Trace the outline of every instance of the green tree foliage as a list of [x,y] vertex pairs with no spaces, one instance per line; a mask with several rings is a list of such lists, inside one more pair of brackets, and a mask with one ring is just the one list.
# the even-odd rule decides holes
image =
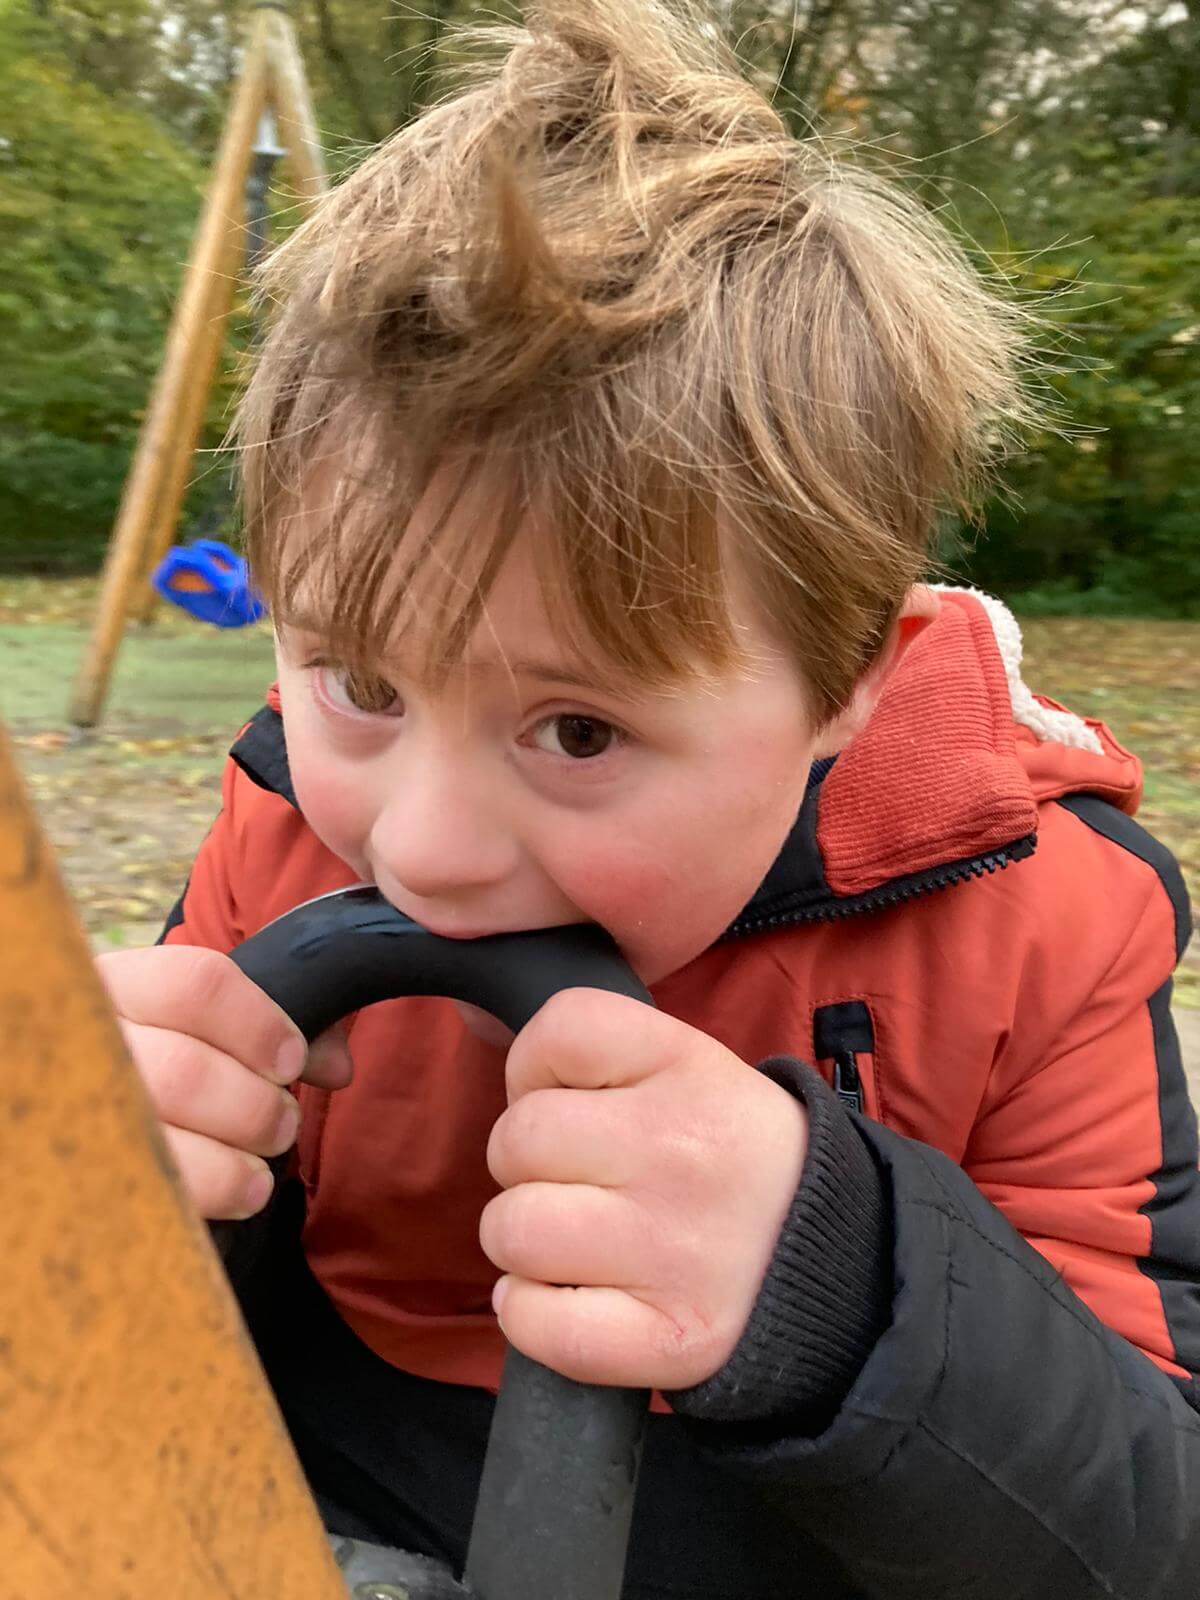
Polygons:
[[961,234],[984,270],[999,270],[1031,305],[1042,299],[1050,384],[1063,431],[1046,430],[1005,472],[1006,492],[987,506],[983,529],[951,541],[954,566],[1031,608],[1200,615],[1200,69],[1200,0],[1140,9],[1110,0],[801,0],[794,34],[785,0],[775,10],[739,0],[730,11],[763,80],[775,84],[797,130],[862,145],[865,158],[905,180]]
[[247,8],[238,0],[3,0],[16,19],[24,12],[38,27],[22,29],[26,47],[67,67],[75,81],[87,83],[110,99],[132,103],[149,112],[204,155],[215,145],[223,109],[223,94],[236,74],[241,23]]
[[[1051,384],[1066,430],[1047,429],[1006,471],[1007,491],[988,506],[983,531],[960,542],[955,561],[976,580],[1033,606],[1200,613],[1200,90],[1200,0],[1157,0],[1139,9],[1119,0],[712,0],[741,54],[802,135],[816,135],[894,173],[958,230],[985,270],[999,271],[1031,304],[1043,295]],[[0,329],[6,341],[6,382],[0,390],[0,558],[18,542],[25,558],[102,547],[147,394],[236,68],[243,0],[0,0]],[[455,23],[515,14],[515,0],[364,4],[364,0],[295,0],[292,8],[333,171],[410,119],[436,88],[436,68],[452,54]],[[220,396],[209,438],[219,437]]]
[[[1039,113],[1039,138],[1022,150],[1019,117],[1015,158],[991,191],[1028,256],[1006,262],[1024,288],[1066,293],[1051,318],[1071,339],[1062,349],[1068,370],[1053,379],[1070,430],[1066,437],[1046,434],[1007,474],[1016,500],[989,508],[986,533],[966,561],[977,580],[1022,598],[1028,608],[1200,616],[1200,205],[1200,13],[1199,7],[1168,22],[1149,21],[1086,64],[1060,76],[1050,105]],[[1003,258],[1003,243],[994,233],[990,242]]]
[[1014,498],[989,508],[986,532],[959,561],[979,582],[1022,599],[1028,609],[1200,616],[1200,269],[1200,206],[1192,197],[1158,193],[1160,173],[1134,164],[1123,180],[1111,182],[1107,192],[1081,185],[1069,214],[1088,241],[1052,252],[1053,267],[1013,263],[1020,281],[1036,292],[1070,290],[1055,318],[1076,341],[1065,349],[1067,369],[1052,378],[1068,434],[1045,433],[1007,473]]
[[156,367],[199,206],[204,174],[201,163],[152,113],[83,79],[38,19],[0,9],[0,343],[4,351],[0,397],[0,547],[7,565],[70,565],[95,560],[104,543]]

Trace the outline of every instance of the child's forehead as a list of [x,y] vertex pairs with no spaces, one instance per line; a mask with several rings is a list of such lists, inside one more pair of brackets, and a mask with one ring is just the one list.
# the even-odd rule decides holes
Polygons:
[[[731,664],[718,668],[692,637],[649,682],[646,671],[611,647],[634,629],[605,627],[622,608],[611,594],[600,619],[587,613],[595,592],[571,581],[563,553],[566,538],[549,497],[521,500],[519,483],[503,460],[481,456],[465,464],[449,459],[437,465],[403,507],[386,503],[349,453],[333,451],[314,462],[294,503],[284,543],[315,551],[337,547],[337,561],[317,561],[280,611],[293,630],[304,633],[306,649],[330,645],[330,653],[362,669],[433,681],[485,675],[552,680],[564,686],[597,689],[630,701],[700,689],[717,694]],[[724,604],[739,642],[740,678],[775,651],[739,572],[726,570]],[[369,626],[351,631],[341,625],[346,590],[369,581],[370,597],[356,615],[372,614]],[[640,631],[654,628],[657,603],[624,612]],[[471,619],[466,629],[445,625],[456,612]]]
[[[510,548],[487,594],[482,598],[473,630],[454,657],[447,658],[441,632],[424,624],[419,588],[387,637],[378,639],[369,650],[371,670],[413,681],[537,680],[582,690],[599,690],[626,701],[646,697],[649,691],[625,665],[588,640],[585,620],[571,612],[569,596],[548,596],[527,542],[519,540]],[[292,653],[336,651],[337,627],[330,622],[328,607],[302,591],[281,629]],[[666,685],[658,693],[676,692]]]
[[[570,647],[549,640],[542,649],[529,642],[527,628],[510,640],[481,620],[484,636],[452,660],[444,660],[421,634],[396,636],[373,654],[368,664],[374,673],[411,682],[466,683],[532,680],[587,692],[601,690],[613,697],[631,701],[655,694],[671,694],[669,687],[650,691],[621,665],[597,654],[583,658]],[[278,629],[291,657],[337,655],[318,617],[300,615]]]

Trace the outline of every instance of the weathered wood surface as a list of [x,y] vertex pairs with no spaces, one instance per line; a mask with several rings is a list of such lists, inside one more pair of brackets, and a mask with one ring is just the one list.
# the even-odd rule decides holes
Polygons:
[[0,731],[0,1017],[5,1048],[0,1086],[0,1260],[0,1600],[45,1600],[74,1594],[111,1600],[345,1600],[346,1595],[294,1454],[202,1225],[185,1205],[155,1122],[48,849]]

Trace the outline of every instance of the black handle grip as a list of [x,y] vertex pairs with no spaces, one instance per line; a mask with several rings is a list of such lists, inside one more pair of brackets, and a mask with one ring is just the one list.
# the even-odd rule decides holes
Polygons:
[[[621,1588],[648,1395],[644,1392],[576,1384],[510,1350],[489,1442],[468,1552],[466,1580],[481,1600],[617,1600]],[[608,936],[596,926],[577,926],[457,941],[432,934],[396,910],[373,888],[359,887],[320,897],[284,915],[231,952],[231,958],[292,1018],[310,1040],[350,1012],[375,1002],[410,995],[440,995],[468,1002],[492,1013],[516,1033],[555,992],[568,987],[595,987],[653,1003]],[[245,1224],[227,1224],[214,1230],[233,1248]]]
[[303,904],[274,921],[231,952],[231,959],[278,1003],[310,1040],[347,1014],[371,1003],[411,995],[439,995],[470,1003],[491,1012],[516,1033],[552,995],[565,988],[587,986],[623,994],[654,1004],[607,934],[596,925],[578,925],[462,941],[431,934],[387,902],[376,889],[364,886],[338,891]]

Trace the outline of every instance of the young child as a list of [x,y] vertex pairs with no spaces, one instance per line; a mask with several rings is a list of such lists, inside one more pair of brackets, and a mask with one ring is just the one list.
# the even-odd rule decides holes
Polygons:
[[[367,159],[275,257],[265,281],[275,312],[240,422],[251,559],[278,626],[278,685],[232,749],[220,813],[159,948],[105,957],[103,970],[189,1191],[206,1217],[248,1217],[268,1199],[267,1157],[294,1144],[306,1202],[301,1243],[278,1242],[263,1357],[330,1527],[461,1563],[504,1341],[574,1378],[656,1389],[627,1569],[632,1597],[1193,1597],[1200,1579],[1200,1210],[1196,1134],[1168,1009],[1171,971],[1191,926],[1177,867],[1135,823],[1140,769],[1106,731],[1028,693],[1015,623],[994,600],[921,586],[938,508],[971,502],[996,444],[1022,416],[1022,322],[978,281],[936,224],[892,190],[797,142],[697,21],[647,0],[545,0],[490,69]],[[561,993],[512,1041],[450,1000],[408,999],[371,1007],[311,1047],[224,954],[294,904],[364,879],[434,932],[460,937],[589,921],[611,932],[659,1008],[585,989]]]

